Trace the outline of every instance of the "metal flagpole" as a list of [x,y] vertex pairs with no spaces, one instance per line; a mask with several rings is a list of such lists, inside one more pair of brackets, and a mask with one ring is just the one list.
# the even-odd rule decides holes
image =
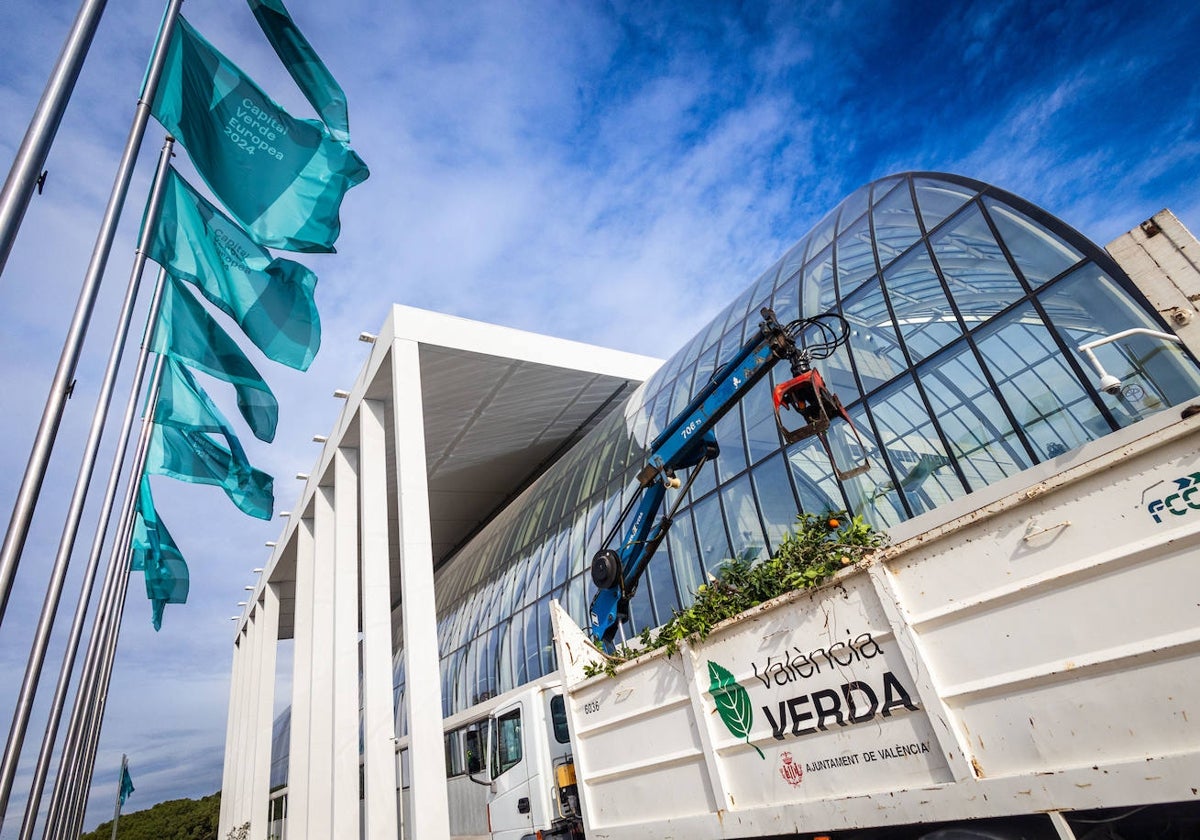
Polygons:
[[122,468],[136,416],[146,366],[161,299],[165,270],[160,270],[147,317],[147,322],[119,437],[102,504],[76,609],[69,632],[65,651],[49,713],[45,732],[39,753],[19,835],[19,840],[32,839],[67,695],[100,561],[122,473]]
[[124,786],[124,781],[127,765],[127,754],[122,754],[121,768],[118,780],[118,787],[113,819],[111,840],[117,840],[118,821],[120,816],[122,803],[121,798]]
[[[104,660],[114,625],[119,626],[129,575],[128,563],[120,563],[124,555],[120,547],[129,539],[137,495],[137,482],[131,480],[127,488],[106,573],[104,590],[92,624],[92,632],[74,702],[53,791],[44,837],[67,837],[65,819],[74,808],[79,797],[80,781],[84,774],[82,757],[85,750],[90,715],[101,701],[99,691]],[[140,476],[149,442],[151,423],[149,410],[142,422],[135,454],[131,467],[131,476]],[[147,396],[148,405],[156,399],[164,359],[158,357]]]
[[174,139],[169,135],[163,145],[144,220],[142,234],[133,266],[83,456],[42,607],[0,765],[0,827],[3,824],[40,677],[95,465],[133,315],[150,240],[155,233],[161,210]]
[[0,625],[2,623],[12,586],[67,399],[71,393],[75,371],[112,243],[150,113],[150,106],[165,64],[167,50],[182,0],[170,0],[166,12],[131,128],[72,320],[3,543],[0,547]]
[[[92,700],[81,725],[78,753],[74,762],[73,784],[69,801],[59,828],[59,837],[66,840],[80,835],[85,814],[102,726],[123,614],[126,603],[129,577],[129,545],[132,537],[137,496],[135,486],[131,484],[124,519],[113,546],[111,563],[119,569],[119,579],[111,606],[111,619],[104,628],[103,643],[98,649],[97,667]],[[140,475],[146,447],[142,445],[138,460],[135,464],[136,472]],[[146,441],[149,437],[149,421],[144,425]]]
[[4,268],[35,187],[39,188],[44,164],[94,36],[107,0],[83,0],[58,60],[44,90],[0,194],[0,275]]

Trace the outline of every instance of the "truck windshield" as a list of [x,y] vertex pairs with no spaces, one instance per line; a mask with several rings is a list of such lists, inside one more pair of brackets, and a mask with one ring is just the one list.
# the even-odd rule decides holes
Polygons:
[[519,763],[522,757],[522,742],[520,709],[516,709],[494,719],[495,735],[492,746],[492,778],[496,778]]

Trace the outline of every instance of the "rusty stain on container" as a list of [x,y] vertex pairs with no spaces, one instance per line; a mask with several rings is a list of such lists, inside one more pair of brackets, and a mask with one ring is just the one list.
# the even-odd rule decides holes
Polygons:
[[978,779],[979,778],[984,778],[985,774],[983,770],[976,757],[971,757],[971,765]]

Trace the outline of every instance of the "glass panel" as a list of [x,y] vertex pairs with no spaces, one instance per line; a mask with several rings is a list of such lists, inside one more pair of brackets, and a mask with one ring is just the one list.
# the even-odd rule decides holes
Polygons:
[[834,227],[838,213],[836,208],[815,225],[808,237],[809,243],[808,255],[817,253],[831,243],[834,237]]
[[[777,550],[783,536],[793,530],[796,524],[798,509],[781,454],[765,461],[755,469],[751,475],[755,492],[761,508],[764,521],[768,550],[773,553]],[[823,510],[833,505],[823,505]]]
[[566,581],[571,564],[571,530],[563,529],[559,534],[555,542],[555,547],[551,553],[552,573],[552,588],[561,587]]
[[526,635],[525,626],[529,611],[524,610],[514,615],[511,621],[509,633],[512,647],[514,681],[517,686],[522,685],[530,680],[528,652],[526,648]]
[[945,295],[926,248],[923,242],[885,272],[886,289],[898,327],[908,350],[914,360],[919,360],[939,350],[961,335],[961,329]]
[[[869,230],[865,218],[862,222],[842,235],[837,242],[837,268],[838,288],[843,298],[875,275],[875,265]],[[833,300],[822,298],[818,311],[825,311],[832,307]]]
[[699,473],[689,492],[690,498],[694,500],[710,493],[715,487],[717,482],[716,469],[716,465],[711,460],[699,467]]
[[843,231],[863,217],[868,207],[870,188],[869,184],[858,189],[842,202],[839,220],[839,231]]
[[716,465],[721,481],[725,481],[746,469],[747,459],[741,428],[739,411],[731,410],[716,424],[715,431],[720,450]]
[[[1100,397],[1123,426],[1163,409],[1192,399],[1200,390],[1200,377],[1196,366],[1178,344],[1152,336],[1133,335],[1095,348],[1093,352],[1105,371],[1121,380],[1118,394],[1102,393]],[[1041,293],[1041,299],[1052,322],[1072,348],[1134,328],[1162,331],[1145,311],[1133,303],[1128,294],[1094,264],[1088,263]],[[1089,377],[1088,388],[1097,388],[1099,374],[1079,353],[1077,357]]]
[[579,575],[571,578],[567,583],[560,600],[562,606],[575,621],[582,626],[587,626],[584,622],[588,620],[583,575]]
[[[799,495],[800,509],[811,512],[821,512],[832,509],[839,509],[843,506],[842,495],[833,474],[829,459],[818,439],[811,437],[793,444],[787,449],[786,456]],[[793,512],[791,525],[796,517]]]
[[479,688],[480,700],[488,699],[499,694],[499,678],[498,674],[499,652],[501,641],[501,627],[497,626],[484,637],[485,643],[479,654]]
[[976,489],[1031,466],[1031,461],[1007,419],[999,402],[983,375],[977,361],[964,344],[958,354],[933,367],[919,370],[918,375],[928,395],[934,412],[969,483]]
[[525,585],[525,603],[531,603],[541,596],[550,588],[546,573],[550,552],[545,544],[539,546],[534,550],[530,567],[530,572]]
[[467,656],[470,649],[469,643],[456,652],[454,670],[456,675],[452,684],[454,700],[453,711],[457,712],[467,708],[471,705],[468,698],[471,685],[473,681],[473,671],[469,670]]
[[646,441],[642,448],[648,449],[650,442],[657,438],[662,432],[666,423],[670,418],[672,385],[663,391],[657,399],[654,405]]
[[702,575],[692,518],[685,510],[677,516],[673,526],[668,533],[667,540],[679,598],[683,606],[690,606],[694,600],[694,594],[705,578]]
[[728,529],[733,548],[732,556],[752,561],[764,558],[766,554],[766,542],[756,506],[749,475],[744,474],[721,490],[722,502],[728,524]]
[[1041,319],[1029,304],[1025,304],[984,328],[975,340],[986,365],[998,384],[1003,398],[1041,459],[1052,457],[1109,433],[1111,428],[1070,368]]
[[780,277],[786,279],[798,270],[802,264],[806,242],[802,241],[786,254],[781,261],[766,271],[753,285],[749,291],[750,308],[747,309],[747,316],[753,320],[762,304],[756,305],[752,302],[768,300],[773,292]]
[[526,680],[534,680],[543,675],[541,668],[540,631],[536,604],[525,611],[525,618],[523,651],[526,661]]
[[468,643],[466,656],[460,676],[465,684],[465,707],[473,706],[482,701],[484,690],[481,680],[479,659],[486,642],[486,637],[477,637]]
[[513,643],[511,622],[504,621],[498,627],[499,648],[497,658],[498,688],[501,695],[515,687],[513,676]]
[[[883,530],[909,517],[904,504],[883,460],[881,449],[874,437],[864,408],[861,403],[857,408],[850,409],[849,414],[866,448],[865,458],[869,465],[867,472],[842,483],[842,488],[848,501],[848,510],[864,516],[873,527]],[[848,451],[844,454],[835,448],[835,453],[849,461],[848,455],[857,455],[860,463],[863,459],[862,448],[855,443],[848,443],[844,434],[840,439],[840,448]],[[809,457],[815,458],[825,455],[819,449]]]
[[716,571],[724,562],[732,556],[726,535],[722,513],[715,494],[694,505],[692,509],[695,523],[701,562],[706,572],[705,578]]
[[950,182],[924,178],[915,178],[914,184],[917,200],[926,229],[931,230],[974,196],[974,191]]
[[669,423],[671,419],[677,416],[687,405],[691,397],[691,384],[694,373],[694,368],[687,368],[681,375],[676,384],[670,404],[670,409],[664,421]]
[[650,628],[655,626],[650,594],[651,586],[649,578],[649,571],[643,573],[636,592],[630,601],[629,607],[630,625],[626,629],[631,638],[646,628]]
[[878,203],[894,189],[902,180],[901,176],[890,176],[878,180],[871,185],[873,197],[873,202]]
[[[887,309],[879,279],[875,278],[843,303],[843,314],[851,324],[849,344],[865,391],[870,393],[905,370],[907,366],[895,326]],[[845,386],[858,390],[849,374],[832,367],[828,383],[838,394]]]
[[492,755],[492,778],[496,778],[517,765],[522,760],[522,730],[520,709],[516,709],[496,719]]
[[586,569],[590,569],[591,557],[598,548],[602,536],[599,532],[600,519],[603,508],[600,503],[595,503],[587,510],[586,515],[582,512],[578,515],[575,526],[575,535],[572,541],[574,547],[572,556],[571,575],[575,576]]
[[[751,463],[755,463],[762,458],[776,451],[781,447],[781,443],[774,414],[772,392],[778,367],[772,373],[755,384],[742,399],[740,409],[744,417],[746,430],[746,440]],[[785,368],[783,375],[788,374]]]
[[992,198],[986,198],[985,203],[993,221],[1019,268],[1031,286],[1036,287],[1061,274],[1081,259],[1082,255],[1074,248],[1023,214]]
[[811,317],[833,308],[836,299],[833,272],[833,249],[831,245],[806,266],[801,286],[801,314],[805,317]]
[[968,329],[987,320],[1024,295],[1024,290],[1016,278],[977,206],[972,206],[932,237],[930,241],[947,284]]
[[[736,327],[740,328],[740,323],[745,319],[749,306],[756,297],[756,288],[752,285],[740,294],[729,308],[728,316],[723,327],[723,333],[729,333]],[[774,268],[767,273],[774,277]]]
[[[771,305],[780,323],[785,324],[798,318],[800,310],[800,283],[798,277],[789,277],[781,282],[772,299]],[[754,320],[756,324],[762,318]],[[754,315],[759,315],[758,311]]]
[[884,268],[921,237],[921,232],[908,190],[907,183],[903,181],[877,204],[873,212],[875,228],[875,239],[880,261]]
[[[869,400],[883,450],[899,479],[900,489],[904,494],[914,514],[922,513],[961,496],[967,491],[950,466],[950,462],[910,374]],[[890,481],[881,485],[880,489],[886,488]]]
[[540,666],[541,674],[552,673],[556,668],[552,624],[549,606],[552,597],[548,596],[541,599],[535,607],[538,623],[538,637]]
[[660,626],[670,618],[673,610],[679,609],[680,605],[670,560],[667,549],[664,544],[651,560],[648,567],[649,585],[643,583],[643,588],[649,589],[653,597],[655,621],[645,626]]
[[513,608],[515,609],[527,603],[529,599],[529,589],[531,578],[536,579],[536,567],[534,563],[534,557],[530,554],[524,554],[514,566],[514,572],[518,580]]

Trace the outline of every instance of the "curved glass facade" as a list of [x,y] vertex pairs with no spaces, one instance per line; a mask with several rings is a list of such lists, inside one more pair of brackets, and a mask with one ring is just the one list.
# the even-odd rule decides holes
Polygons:
[[[693,338],[616,411],[548,471],[439,571],[436,579],[444,713],[453,714],[556,669],[547,603],[557,597],[582,625],[591,599],[590,559],[634,490],[633,476],[644,463],[645,446],[759,323],[761,307],[772,306],[781,321],[837,310],[851,323],[850,343],[817,367],[858,426],[866,452],[851,435],[830,434],[841,464],[869,459],[871,471],[839,483],[815,438],[784,447],[772,413],[771,388],[790,373],[782,364],[716,426],[721,454],[694,483],[664,545],[651,562],[631,606],[632,631],[659,625],[727,558],[768,553],[794,522],[798,510],[849,509],[885,528],[1072,449],[1200,392],[1197,365],[1178,346],[1140,335],[1097,348],[1099,361],[1123,382],[1117,396],[1101,392],[1077,345],[1135,327],[1164,328],[1157,316],[1108,255],[1062,222],[1010,194],[974,180],[934,173],[911,173],[879,180],[854,192]],[[403,721],[403,667],[396,668],[398,721]]]

